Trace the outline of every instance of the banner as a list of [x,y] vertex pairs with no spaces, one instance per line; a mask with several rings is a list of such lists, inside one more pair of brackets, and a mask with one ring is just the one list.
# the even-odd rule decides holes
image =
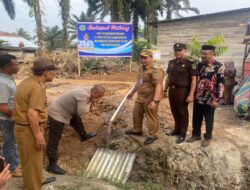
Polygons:
[[77,27],[78,41],[78,52],[80,57],[85,57],[83,56],[90,57],[132,57],[132,28],[133,28],[131,23],[94,23],[80,22]]

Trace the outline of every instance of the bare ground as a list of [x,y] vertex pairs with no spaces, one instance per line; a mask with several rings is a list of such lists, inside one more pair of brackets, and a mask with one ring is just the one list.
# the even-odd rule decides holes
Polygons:
[[[107,91],[104,98],[94,106],[92,112],[83,116],[83,120],[86,127],[87,131],[97,130],[98,136],[86,142],[80,142],[77,135],[70,126],[66,126],[64,132],[59,148],[59,164],[67,171],[67,175],[63,176],[57,176],[58,180],[51,186],[55,189],[140,189],[178,189],[182,190],[187,189],[240,189],[245,190],[250,189],[250,123],[239,119],[233,113],[232,107],[228,106],[219,107],[216,111],[214,133],[214,138],[211,145],[205,149],[200,147],[200,142],[196,142],[192,144],[184,143],[180,145],[175,145],[175,138],[166,136],[165,132],[173,126],[173,120],[169,107],[168,100],[165,99],[161,102],[159,110],[160,121],[159,138],[154,144],[147,146],[143,145],[144,137],[124,136],[125,129],[132,127],[132,119],[133,101],[127,101],[118,115],[114,126],[110,144],[113,144],[116,149],[137,153],[137,158],[132,171],[130,179],[128,183],[133,185],[125,187],[111,185],[110,183],[89,179],[83,177],[84,172],[92,156],[98,147],[105,147],[107,134],[107,122],[111,117],[115,109],[135,80],[135,74],[126,75],[124,72],[113,77],[97,76],[92,81],[87,77],[82,80],[72,80],[58,79],[48,86],[47,94],[49,103],[64,92],[82,85],[92,85],[96,83],[101,83],[106,87]],[[22,185],[21,179],[14,179],[13,177],[4,189],[21,189]],[[191,135],[191,122],[190,124],[187,136]],[[148,128],[144,127],[145,135]],[[192,109],[192,105],[190,105],[190,110]],[[44,166],[47,162],[46,158]]]

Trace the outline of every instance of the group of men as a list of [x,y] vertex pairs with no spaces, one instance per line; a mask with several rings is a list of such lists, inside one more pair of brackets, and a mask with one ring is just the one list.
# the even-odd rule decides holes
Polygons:
[[[192,125],[193,127],[192,136],[186,141],[190,143],[201,139],[201,129],[203,118],[205,118],[206,130],[201,146],[205,147],[209,145],[211,141],[213,128],[215,108],[219,105],[220,101],[223,96],[224,86],[224,65],[215,60],[215,46],[209,45],[203,45],[200,52],[201,58],[201,62],[197,64],[197,61],[191,57],[186,56],[186,44],[181,43],[177,43],[173,46],[175,58],[169,62],[166,73],[167,77],[163,94],[164,97],[169,97],[170,106],[175,122],[174,129],[170,132],[166,133],[166,135],[177,136],[176,143],[181,143],[185,141],[189,120],[188,104],[194,102],[193,111],[193,118]],[[157,138],[157,133],[159,125],[159,119],[157,113],[159,103],[162,98],[162,94],[164,73],[163,69],[159,66],[155,65],[153,61],[153,53],[149,50],[144,50],[140,55],[140,60],[141,64],[140,69],[135,87],[128,96],[130,100],[136,91],[138,95],[135,104],[133,114],[133,129],[127,130],[124,134],[131,135],[142,135],[142,127],[143,117],[145,113],[147,119],[148,135],[143,143],[146,145],[153,143]]]
[[[21,82],[17,88],[12,75],[18,73],[19,69],[19,65],[16,57],[8,54],[1,54],[0,58],[0,129],[2,130],[3,142],[3,156],[8,164],[9,169],[11,172],[12,176],[23,177],[24,187],[28,190],[40,190],[42,185],[55,180],[55,177],[45,179],[42,174],[43,162],[43,152],[46,147],[46,151],[49,161],[47,171],[57,174],[63,174],[66,172],[57,165],[57,155],[58,145],[62,135],[63,129],[65,124],[70,124],[79,135],[82,142],[92,137],[96,136],[96,132],[87,133],[82,122],[81,116],[90,110],[92,104],[104,95],[106,89],[101,85],[95,85],[92,87],[84,87],[67,92],[53,102],[49,107],[47,112],[46,87],[46,83],[51,82],[56,75],[56,68],[51,60],[45,57],[41,57],[35,60],[32,68],[33,76],[29,77]],[[49,137],[47,149],[44,134],[44,129],[47,123],[47,119],[49,128]],[[18,157],[17,148],[20,152]],[[19,155],[21,162],[20,166]]]
[[[13,75],[18,73],[19,69],[19,65],[15,56],[7,54],[2,54],[0,58],[0,128],[2,132],[3,140],[3,155],[9,165],[12,176],[22,176],[25,188],[29,190],[40,190],[42,184],[46,182],[42,174],[43,160],[43,153],[45,147],[49,162],[47,171],[57,174],[65,174],[64,170],[57,165],[57,157],[58,146],[63,130],[65,124],[70,124],[78,134],[82,142],[97,135],[96,132],[87,133],[82,122],[81,115],[89,111],[92,104],[104,95],[105,91],[103,85],[95,85],[90,88],[81,88],[70,91],[64,94],[53,102],[49,107],[47,112],[46,87],[46,83],[51,82],[56,75],[56,68],[51,60],[45,57],[41,57],[35,60],[32,70],[34,75],[24,80],[16,87]],[[144,142],[145,145],[151,144],[157,139],[157,135],[159,124],[159,120],[157,112],[160,101],[164,95],[169,98],[171,109],[175,123],[174,130],[166,135],[178,136],[176,143],[183,143],[185,139],[189,121],[188,104],[194,102],[193,111],[193,129],[192,136],[186,142],[193,142],[197,140],[201,140],[201,128],[203,117],[205,117],[206,131],[202,144],[203,148],[209,145],[212,137],[214,114],[215,108],[218,106],[224,90],[224,65],[215,60],[215,46],[207,45],[202,46],[201,53],[202,61],[197,64],[196,60],[186,56],[186,44],[177,43],[173,46],[175,58],[169,62],[167,70],[167,78],[163,93],[163,88],[164,72],[161,66],[154,64],[153,59],[153,52],[149,50],[143,50],[140,55],[140,67],[136,84],[131,92],[127,97],[130,100],[137,91],[137,97],[133,112],[133,128],[124,132],[128,135],[142,135],[142,124],[145,113],[147,119],[148,135]],[[49,135],[47,149],[44,134],[44,129],[48,119]],[[48,182],[56,179],[47,179]],[[19,157],[17,153],[17,148],[19,151]]]

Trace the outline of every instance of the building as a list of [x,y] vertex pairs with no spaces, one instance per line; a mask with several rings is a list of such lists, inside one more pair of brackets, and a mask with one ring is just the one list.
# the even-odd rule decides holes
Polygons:
[[173,44],[177,42],[189,43],[194,35],[201,41],[204,42],[213,37],[217,35],[224,35],[225,41],[225,45],[229,47],[229,50],[224,56],[216,58],[222,62],[227,60],[231,60],[235,62],[235,66],[239,74],[243,73],[242,72],[242,68],[245,49],[245,44],[243,44],[244,38],[247,28],[247,24],[250,20],[250,8],[241,9],[215,13],[175,19],[169,20],[160,21],[156,23],[150,23],[158,28],[157,48],[161,51],[161,63],[165,69],[167,66],[167,62],[174,57],[173,52]]
[[0,41],[2,41],[1,45],[0,46],[0,53],[8,53],[16,56],[20,62],[29,61],[34,59],[35,57],[35,53],[38,49],[39,47],[30,41],[22,37],[18,36],[0,33]]

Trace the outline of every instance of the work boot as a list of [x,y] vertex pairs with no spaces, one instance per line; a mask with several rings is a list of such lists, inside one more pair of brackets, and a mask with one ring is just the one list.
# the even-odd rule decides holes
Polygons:
[[97,134],[97,132],[93,131],[95,132],[91,132],[86,134],[82,136],[81,137],[81,142],[89,139],[96,136]]
[[144,142],[144,145],[148,145],[153,143],[157,138],[158,137],[147,137]]
[[172,130],[171,132],[167,132],[166,135],[171,136],[177,136],[181,134],[176,130]]
[[47,170],[48,172],[60,175],[66,174],[64,173],[66,172],[55,163],[51,164],[50,163],[47,167]]
[[211,144],[211,139],[205,139],[201,142],[201,146],[205,148],[205,147],[209,146],[210,142]]
[[192,143],[196,141],[201,140],[201,137],[199,136],[193,136],[189,138],[185,141],[187,142],[190,143]]
[[131,129],[128,130],[127,131],[126,129],[125,134],[130,135],[135,135],[140,136],[143,134],[140,132],[136,132]]
[[185,135],[179,135],[176,141],[177,144],[179,144],[185,141]]

